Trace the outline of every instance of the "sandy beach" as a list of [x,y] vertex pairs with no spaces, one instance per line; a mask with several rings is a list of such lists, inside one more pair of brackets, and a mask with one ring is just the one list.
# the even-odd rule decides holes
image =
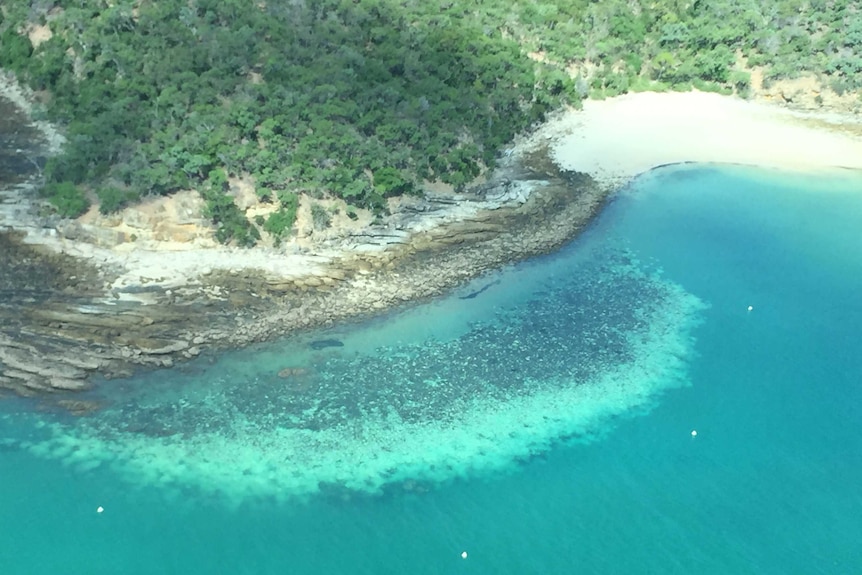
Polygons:
[[586,173],[604,185],[615,187],[646,171],[661,165],[686,162],[734,163],[791,170],[808,170],[840,167],[862,169],[862,118],[796,111],[760,102],[754,102],[717,94],[694,92],[636,93],[600,101],[586,101],[582,111],[569,111],[559,115],[539,130],[540,135],[552,141],[553,157],[563,169]]

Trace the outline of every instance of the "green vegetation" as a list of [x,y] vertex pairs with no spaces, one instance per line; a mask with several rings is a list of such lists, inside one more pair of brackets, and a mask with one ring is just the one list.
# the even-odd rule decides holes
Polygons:
[[299,199],[295,193],[285,190],[279,192],[278,198],[281,206],[277,211],[270,214],[263,226],[265,231],[272,235],[278,245],[290,231],[295,221],[299,203]]
[[315,230],[323,230],[327,228],[331,225],[331,216],[324,206],[314,202],[311,206],[312,223]]
[[122,189],[116,186],[111,185],[107,185],[96,190],[96,194],[99,200],[99,211],[103,214],[108,214],[119,210],[137,199],[137,195],[133,191],[126,189]]
[[[66,124],[69,140],[65,154],[50,161],[44,171],[53,198],[62,182],[64,199],[81,186],[95,191],[103,213],[115,210],[146,194],[168,194],[187,187],[201,190],[221,240],[251,246],[260,234],[227,194],[229,177],[251,174],[261,199],[280,203],[262,229],[282,239],[295,220],[294,194],[344,199],[349,205],[383,213],[387,197],[415,193],[422,179],[440,180],[461,188],[494,164],[499,151],[517,134],[562,104],[577,105],[583,97],[607,97],[631,90],[699,88],[747,94],[751,81],[741,64],[765,67],[767,81],[814,70],[839,92],[862,88],[862,3],[858,0],[577,0],[550,2],[527,0],[318,0],[314,2],[231,0],[45,0],[5,0],[0,13],[0,63],[36,89],[48,91],[48,118]],[[54,35],[34,48],[25,31],[46,22]],[[51,201],[68,214],[77,206]]]
[[68,182],[50,182],[42,188],[41,193],[54,207],[61,216],[73,218],[81,215],[89,209],[90,203],[81,189],[73,184]]
[[204,213],[217,227],[215,236],[220,242],[225,243],[232,241],[243,247],[252,247],[260,238],[260,232],[245,216],[228,193],[228,179],[223,169],[217,168],[210,171],[207,179],[202,186],[202,195],[206,202]]

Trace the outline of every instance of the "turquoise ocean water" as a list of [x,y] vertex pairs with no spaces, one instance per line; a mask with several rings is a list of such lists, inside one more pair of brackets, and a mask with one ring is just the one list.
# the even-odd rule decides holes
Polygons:
[[[842,172],[802,175],[747,168],[694,165],[663,168],[644,175],[617,197],[585,234],[560,252],[483,277],[449,297],[379,319],[198,361],[183,368],[107,383],[96,396],[108,406],[102,413],[82,420],[34,411],[26,401],[0,403],[0,574],[219,573],[516,574],[521,573],[862,574],[862,344],[862,175]],[[286,379],[275,375],[286,366],[296,370]]]

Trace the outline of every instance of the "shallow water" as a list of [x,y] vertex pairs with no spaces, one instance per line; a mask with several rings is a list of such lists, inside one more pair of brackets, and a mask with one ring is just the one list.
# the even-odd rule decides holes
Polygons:
[[[862,235],[862,176],[844,173],[810,176],[734,167],[685,166],[656,170],[619,195],[587,233],[558,254],[501,271],[434,303],[386,318],[195,362],[182,372],[175,370],[106,385],[100,398],[110,406],[97,417],[78,420],[28,412],[27,403],[5,403],[0,426],[0,564],[4,573],[723,573],[853,573],[861,571],[862,439],[858,434],[862,395],[858,329],[862,322]],[[330,339],[343,345],[320,347],[312,342]],[[299,369],[286,378],[276,376],[285,367]]]

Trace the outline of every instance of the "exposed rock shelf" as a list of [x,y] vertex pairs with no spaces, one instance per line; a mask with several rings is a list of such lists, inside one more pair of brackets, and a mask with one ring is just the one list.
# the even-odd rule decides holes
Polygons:
[[[2,236],[3,296],[0,308],[0,387],[23,395],[88,388],[94,374],[109,378],[129,375],[137,368],[169,367],[204,350],[240,346],[348,318],[371,314],[443,292],[485,271],[513,261],[554,250],[575,235],[596,211],[605,195],[588,178],[567,181],[550,167],[544,149],[500,169],[495,178],[467,194],[436,194],[406,203],[381,225],[369,226],[339,238],[321,240],[313,252],[285,253],[267,247],[244,252],[217,247],[191,246],[180,252],[117,251],[105,247],[85,226],[44,222],[30,212],[22,218],[21,189],[6,192],[18,209],[5,211],[5,225],[30,233],[7,232]],[[87,408],[58,395],[58,404],[83,414]],[[10,226],[10,213],[19,220]]]
[[[443,292],[491,268],[555,249],[575,235],[597,210],[608,190],[657,165],[688,161],[749,163],[786,169],[862,168],[862,144],[858,119],[789,111],[712,94],[640,93],[604,101],[587,101],[583,111],[563,111],[507,153],[491,179],[459,194],[429,184],[424,198],[402,198],[382,222],[373,223],[369,214],[331,230],[315,230],[308,205],[301,205],[296,237],[280,248],[265,246],[246,251],[215,245],[209,225],[200,217],[200,200],[192,191],[145,202],[118,215],[99,216],[95,209],[73,224],[40,214],[25,183],[0,191],[0,230],[9,230],[0,243],[0,386],[20,393],[85,387],[94,372],[110,377],[128,374],[137,366],[166,366],[207,349],[241,345],[351,317],[372,313]],[[238,205],[249,205],[249,184],[239,179],[231,183]],[[56,148],[61,139],[46,126],[36,126],[44,133],[46,150]]]

